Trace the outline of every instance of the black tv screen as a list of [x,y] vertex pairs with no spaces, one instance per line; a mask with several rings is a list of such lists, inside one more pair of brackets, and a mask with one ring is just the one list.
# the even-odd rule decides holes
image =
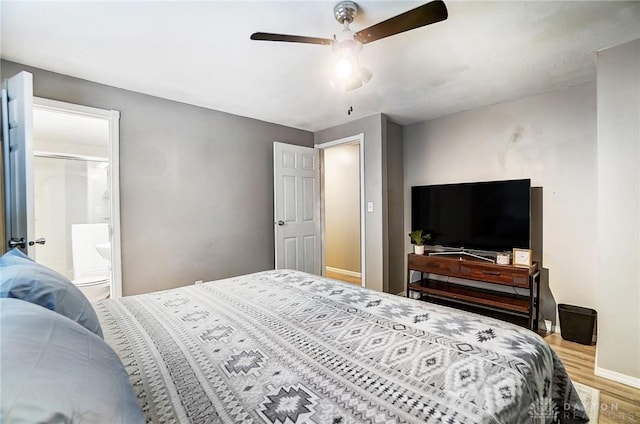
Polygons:
[[531,184],[529,179],[452,184],[421,186],[412,186],[412,230],[422,229],[433,234],[433,239],[428,243],[447,247],[494,251],[509,251],[514,248],[530,248],[530,238]]

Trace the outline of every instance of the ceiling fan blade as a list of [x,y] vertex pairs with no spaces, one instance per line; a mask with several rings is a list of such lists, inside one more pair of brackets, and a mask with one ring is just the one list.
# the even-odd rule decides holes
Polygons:
[[436,0],[401,14],[360,31],[356,33],[355,37],[364,44],[397,34],[447,19],[448,15],[447,8],[442,0]]
[[281,42],[286,42],[305,43],[310,44],[331,45],[334,40],[322,38],[301,36],[280,34],[266,33],[260,32],[256,32],[251,35],[250,40],[274,41]]

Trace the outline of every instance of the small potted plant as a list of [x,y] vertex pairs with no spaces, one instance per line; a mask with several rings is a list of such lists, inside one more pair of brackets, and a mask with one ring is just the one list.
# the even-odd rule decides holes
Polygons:
[[409,235],[411,242],[414,246],[414,253],[420,255],[424,254],[424,243],[432,238],[430,233],[423,233],[423,230],[413,230]]

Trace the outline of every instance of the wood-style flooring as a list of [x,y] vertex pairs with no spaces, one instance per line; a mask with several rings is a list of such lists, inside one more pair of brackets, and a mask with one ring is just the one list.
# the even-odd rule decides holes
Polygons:
[[325,276],[329,278],[331,278],[339,280],[360,286],[362,284],[360,278],[356,277],[349,276],[344,274],[326,270],[325,272]]
[[596,388],[600,390],[600,401],[599,424],[623,424],[640,423],[640,390],[605,378],[599,377],[594,375],[595,351],[595,345],[587,346],[562,339],[560,333],[550,333],[543,336],[552,348],[559,356],[564,364],[570,377],[574,381]]

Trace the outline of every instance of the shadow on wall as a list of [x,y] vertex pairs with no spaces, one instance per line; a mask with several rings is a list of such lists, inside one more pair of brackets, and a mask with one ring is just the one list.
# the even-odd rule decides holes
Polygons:
[[549,286],[549,270],[545,268],[541,268],[540,291],[540,309],[541,313],[540,316],[541,324],[540,328],[544,328],[545,322],[543,321],[548,320],[551,322],[552,328],[548,328],[545,330],[549,331],[558,326],[557,319],[557,305]]
[[[544,320],[550,320],[553,326],[557,326],[557,305],[549,286],[549,270],[545,268],[542,260],[543,256],[543,187],[531,187],[531,248],[533,252],[533,260],[537,261],[541,273],[540,278],[540,318],[541,323],[540,328],[544,328]],[[548,327],[547,330],[552,330]]]

